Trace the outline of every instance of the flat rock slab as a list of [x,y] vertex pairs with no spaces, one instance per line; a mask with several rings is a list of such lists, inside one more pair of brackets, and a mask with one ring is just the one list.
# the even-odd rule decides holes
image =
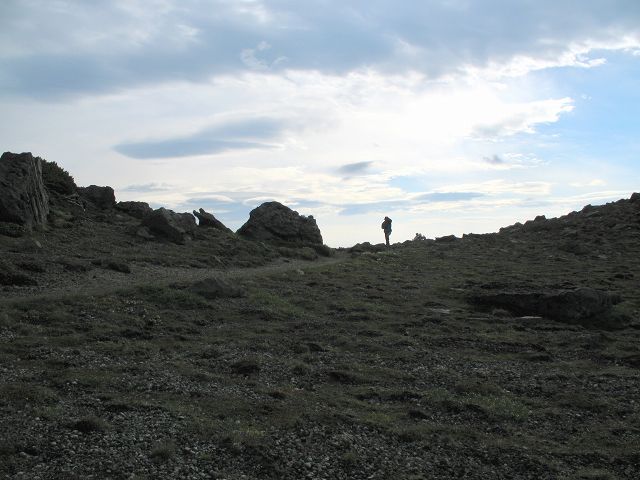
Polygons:
[[594,323],[599,317],[607,318],[611,315],[613,306],[621,301],[618,295],[590,288],[579,288],[571,290],[516,291],[503,291],[487,293],[478,293],[470,296],[469,301],[473,304],[484,307],[503,308],[515,315],[528,317],[539,316],[567,323]]

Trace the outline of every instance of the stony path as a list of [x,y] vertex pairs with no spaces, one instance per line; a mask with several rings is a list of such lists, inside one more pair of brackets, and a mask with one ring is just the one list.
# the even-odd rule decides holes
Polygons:
[[235,268],[226,269],[216,268],[172,267],[145,264],[132,266],[132,273],[126,274],[109,270],[97,269],[82,273],[75,273],[56,277],[35,287],[22,287],[0,292],[0,305],[22,301],[52,298],[102,295],[147,285],[160,286],[193,282],[215,276],[231,279],[244,279],[280,273],[289,271],[320,267],[345,262],[349,257],[344,254],[338,254],[332,257],[324,257],[311,261],[295,259],[279,259],[269,264],[257,267]]

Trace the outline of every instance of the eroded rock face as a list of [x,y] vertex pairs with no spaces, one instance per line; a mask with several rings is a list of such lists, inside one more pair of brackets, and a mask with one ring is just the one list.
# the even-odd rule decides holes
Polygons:
[[80,187],[78,190],[81,196],[100,209],[109,209],[115,207],[116,204],[114,191],[112,187],[106,186],[102,187],[102,186],[91,185],[87,187]]
[[278,202],[267,202],[251,211],[249,220],[238,230],[238,234],[253,240],[272,242],[282,242],[300,244],[316,244],[320,245],[323,243],[321,233],[314,218],[310,216],[303,216]]
[[211,214],[200,208],[199,211],[193,211],[193,215],[198,219],[200,227],[214,228],[220,230],[231,232],[232,231],[228,228]]
[[49,197],[42,178],[42,163],[40,158],[34,158],[31,153],[24,153],[18,154],[6,152],[0,158],[0,221],[14,223],[30,228],[46,224],[49,208]]
[[141,225],[147,228],[155,237],[168,240],[175,243],[184,243],[187,238],[194,233],[196,226],[195,219],[190,213],[177,213],[164,208],[160,208],[153,211],[144,218]]

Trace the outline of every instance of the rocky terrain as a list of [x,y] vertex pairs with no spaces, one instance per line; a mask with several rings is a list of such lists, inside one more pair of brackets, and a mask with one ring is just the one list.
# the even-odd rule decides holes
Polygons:
[[259,207],[239,232],[233,233],[207,212],[177,213],[136,202],[117,202],[110,187],[77,187],[69,174],[53,163],[31,157],[4,154],[0,168],[0,479],[112,479],[488,479],[631,479],[640,478],[640,272],[640,195],[601,206],[591,206],[557,219],[538,218],[491,234],[414,240],[391,246],[363,244],[335,251],[324,246],[315,221],[278,204]]

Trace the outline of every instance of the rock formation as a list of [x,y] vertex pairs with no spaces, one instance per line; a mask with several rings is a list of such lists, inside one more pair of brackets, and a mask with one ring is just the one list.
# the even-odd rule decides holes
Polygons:
[[135,218],[142,219],[153,212],[153,210],[148,203],[144,202],[136,201],[121,201],[116,204],[116,209],[125,213]]
[[253,240],[272,242],[281,242],[299,244],[310,244],[323,245],[322,236],[314,218],[310,216],[302,216],[297,212],[277,202],[267,202],[251,211],[249,220],[238,230],[237,234]]
[[199,211],[193,211],[193,215],[198,219],[200,227],[204,227],[213,228],[231,233],[232,231],[228,228],[211,214],[200,208]]
[[87,187],[80,187],[78,190],[81,196],[99,209],[110,209],[116,206],[115,196],[113,188],[106,186],[103,187],[94,185],[91,185]]
[[0,158],[0,221],[19,224],[29,228],[42,225],[46,223],[49,210],[49,197],[42,178],[42,162],[40,158],[34,158],[31,153],[14,154],[6,151]]
[[177,213],[164,208],[160,208],[153,211],[144,218],[141,225],[148,228],[151,233],[157,237],[168,240],[175,243],[184,243],[187,238],[194,233],[196,226],[195,219],[190,213]]
[[527,316],[536,315],[567,323],[588,324],[604,323],[611,315],[613,306],[621,301],[620,297],[611,293],[585,287],[569,290],[538,290],[504,291],[476,294],[470,298],[472,303],[482,306],[503,308],[516,315],[523,315]]

